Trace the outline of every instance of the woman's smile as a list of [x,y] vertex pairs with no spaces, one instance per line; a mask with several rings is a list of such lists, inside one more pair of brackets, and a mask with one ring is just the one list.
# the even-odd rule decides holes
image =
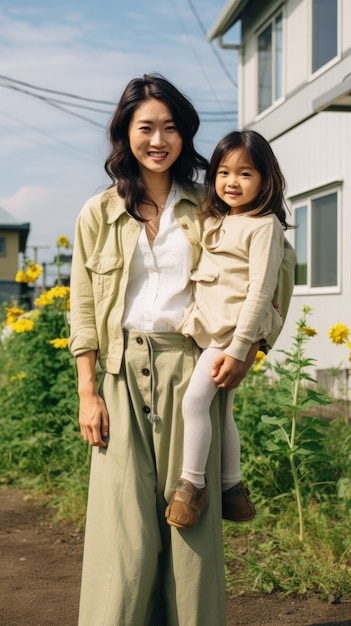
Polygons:
[[169,169],[178,158],[181,153],[183,145],[182,139],[175,124],[170,108],[162,101],[151,98],[142,102],[135,110],[129,126],[129,134],[130,148],[141,169],[145,169],[151,172],[159,173],[163,173]]

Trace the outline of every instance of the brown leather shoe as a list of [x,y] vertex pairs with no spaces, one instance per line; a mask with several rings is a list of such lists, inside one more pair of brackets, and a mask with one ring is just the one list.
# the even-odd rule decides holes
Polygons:
[[222,492],[222,518],[226,520],[237,522],[243,522],[252,520],[256,514],[255,508],[249,498],[250,492],[241,481],[239,483],[228,490]]
[[195,487],[192,483],[185,479],[179,478],[177,482],[170,502],[165,511],[165,516],[168,524],[180,529],[186,529],[195,526],[203,510],[205,502],[206,489],[206,485],[202,488]]

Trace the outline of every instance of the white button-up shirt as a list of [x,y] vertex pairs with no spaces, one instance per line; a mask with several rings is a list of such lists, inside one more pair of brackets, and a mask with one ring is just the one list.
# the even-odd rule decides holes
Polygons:
[[192,255],[191,246],[187,238],[179,227],[174,216],[173,208],[179,197],[179,190],[173,186],[168,197],[165,207],[160,219],[159,231],[151,247],[147,237],[145,228],[142,224],[138,241],[130,266],[129,282],[127,288],[124,315],[122,322],[123,329],[138,330],[145,332],[167,332],[174,331],[176,327],[183,318],[185,310],[191,302],[191,292],[190,277],[192,265]]

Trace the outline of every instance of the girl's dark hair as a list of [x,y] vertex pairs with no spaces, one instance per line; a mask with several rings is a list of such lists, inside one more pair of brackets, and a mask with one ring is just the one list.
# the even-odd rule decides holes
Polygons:
[[181,185],[190,185],[198,178],[199,170],[206,170],[209,162],[195,150],[193,139],[199,127],[199,116],[190,101],[174,86],[160,74],[146,74],[141,78],[132,79],[125,88],[109,124],[108,133],[111,148],[110,153],[105,163],[105,170],[113,182],[111,186],[117,185],[118,194],[125,199],[127,211],[137,219],[142,220],[137,212],[137,206],[142,201],[148,200],[137,162],[130,148],[128,132],[130,123],[135,110],[140,103],[150,99],[160,100],[166,104],[171,111],[175,124],[183,142],[181,154],[171,168],[171,175],[173,180]]
[[224,201],[220,199],[215,190],[215,182],[218,169],[224,158],[235,149],[241,148],[250,163],[262,176],[261,189],[252,204],[252,209],[249,213],[252,217],[267,215],[273,213],[278,217],[285,230],[291,226],[286,221],[286,205],[284,197],[286,183],[277,160],[267,140],[257,132],[250,130],[234,131],[226,135],[218,144],[213,153],[205,179],[206,196],[205,200],[206,214],[218,217],[228,212],[230,208]]

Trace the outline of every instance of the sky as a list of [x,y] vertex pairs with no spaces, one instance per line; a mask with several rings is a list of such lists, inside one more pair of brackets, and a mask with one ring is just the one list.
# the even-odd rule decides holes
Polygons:
[[[39,0],[0,0],[0,205],[20,223],[29,222],[31,226],[26,255],[31,259],[46,264],[50,281],[50,265],[54,258],[57,236],[65,235],[73,243],[76,218],[85,201],[108,186],[110,181],[104,171],[104,162],[108,153],[107,128],[111,115],[124,88],[131,78],[154,72],[161,73],[191,99],[200,116],[200,129],[194,140],[198,151],[208,158],[219,139],[237,126],[237,60],[235,50],[222,50],[216,42],[208,43],[206,33],[215,22],[225,6],[224,0],[163,0],[120,2],[105,0],[62,0],[58,3]],[[228,43],[238,43],[238,33],[233,29],[225,36]],[[62,96],[54,91],[79,97]]]

